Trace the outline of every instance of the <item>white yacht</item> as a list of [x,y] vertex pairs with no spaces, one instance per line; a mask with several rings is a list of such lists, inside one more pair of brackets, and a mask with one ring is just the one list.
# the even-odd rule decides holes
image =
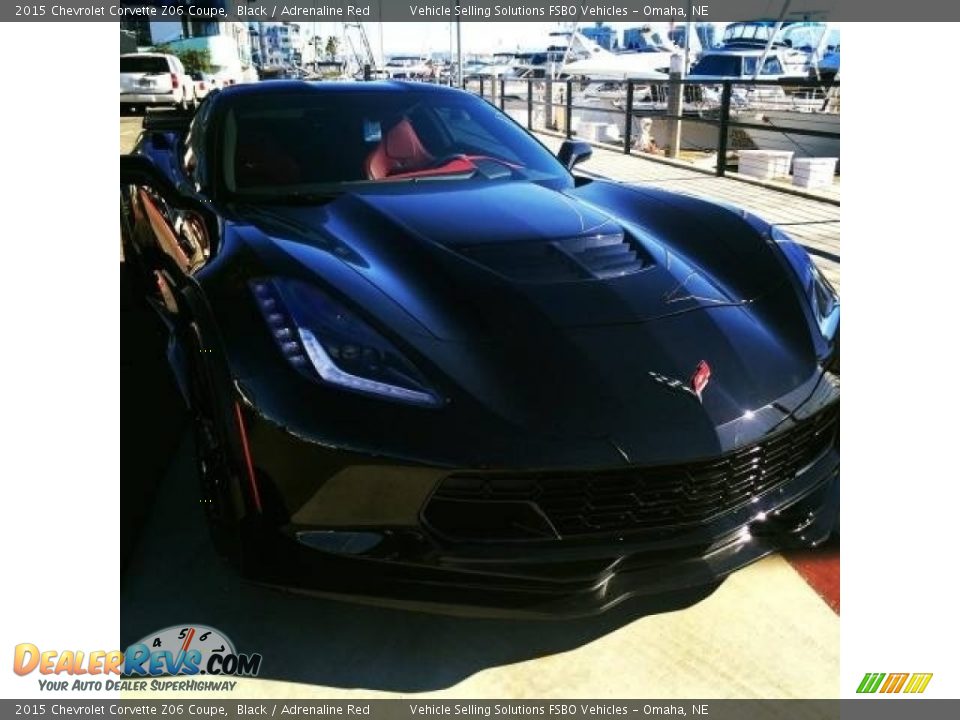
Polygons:
[[569,75],[587,77],[593,80],[608,81],[624,80],[628,78],[663,79],[670,70],[671,56],[684,53],[683,49],[673,44],[669,39],[661,35],[648,25],[631,31],[630,49],[615,53],[605,49],[578,33],[573,34],[584,48],[583,57],[566,63],[563,69]]
[[839,50],[839,31],[819,22],[782,22],[753,21],[732,23],[725,29],[722,44],[703,53],[700,59],[690,70],[689,77],[699,79],[733,80],[799,78],[810,78],[829,53]]
[[[697,64],[690,69],[689,79],[698,81],[777,80],[786,83],[775,85],[733,85],[731,120],[765,127],[731,129],[728,141],[730,149],[753,149],[790,150],[800,157],[839,157],[839,138],[821,137],[791,132],[791,130],[807,130],[840,134],[839,93],[807,88],[790,88],[789,79],[805,80],[816,75],[816,69],[831,39],[839,46],[838,32],[830,30],[825,23],[786,23],[756,21],[733,23],[725,29],[723,46],[705,52]],[[717,127],[689,122],[683,132],[684,146],[689,149],[716,148],[718,132]],[[719,85],[703,85],[704,106],[719,106],[720,90]],[[700,114],[707,115],[717,111],[700,109]],[[654,122],[655,136],[659,124]]]
[[425,56],[414,56],[398,55],[390,58],[384,65],[384,71],[389,79],[420,79],[431,77],[433,72],[433,66],[431,60]]

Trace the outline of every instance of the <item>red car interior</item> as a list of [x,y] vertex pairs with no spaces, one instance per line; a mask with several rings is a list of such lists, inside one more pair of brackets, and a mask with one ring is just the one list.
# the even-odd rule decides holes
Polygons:
[[434,157],[424,147],[408,119],[404,118],[387,132],[377,147],[371,152],[366,161],[366,174],[369,179],[378,180],[427,167],[434,161]]

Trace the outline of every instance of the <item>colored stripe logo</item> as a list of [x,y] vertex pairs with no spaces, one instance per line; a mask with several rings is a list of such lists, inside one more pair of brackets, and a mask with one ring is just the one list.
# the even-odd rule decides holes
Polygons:
[[893,693],[918,694],[924,692],[932,677],[933,673],[893,673],[889,674],[868,672],[864,676],[856,692],[865,694],[882,693],[888,694]]

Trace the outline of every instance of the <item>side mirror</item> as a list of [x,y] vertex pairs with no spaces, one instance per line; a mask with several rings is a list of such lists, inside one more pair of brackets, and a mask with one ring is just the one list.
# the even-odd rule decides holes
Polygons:
[[557,154],[558,159],[568,170],[572,170],[574,166],[589,159],[592,155],[592,148],[589,143],[582,141],[565,140]]

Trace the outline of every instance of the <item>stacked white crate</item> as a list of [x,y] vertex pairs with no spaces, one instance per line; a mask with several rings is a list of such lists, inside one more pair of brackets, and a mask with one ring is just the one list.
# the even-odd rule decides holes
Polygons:
[[787,177],[790,173],[790,168],[793,155],[793,151],[761,150],[741,150],[737,153],[739,158],[738,173],[764,180],[768,180],[778,177]]
[[612,123],[588,121],[581,121],[575,126],[576,135],[590,142],[607,142],[616,141],[619,137],[619,131],[617,125]]
[[597,122],[587,121],[579,121],[574,129],[578,137],[590,142],[597,142],[602,141],[603,124]]
[[837,164],[839,158],[825,157],[814,157],[812,158],[798,158],[794,160],[793,173],[793,184],[800,187],[809,188],[832,185]]

